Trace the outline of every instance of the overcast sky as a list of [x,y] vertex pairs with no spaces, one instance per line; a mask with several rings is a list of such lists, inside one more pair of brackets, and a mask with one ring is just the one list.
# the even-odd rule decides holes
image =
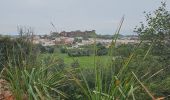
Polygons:
[[[144,16],[143,11],[148,11],[146,12],[152,11],[161,5],[161,0],[0,0],[0,34],[13,34],[17,32],[17,26],[19,25],[32,27],[34,29],[35,33],[42,34],[47,34],[51,31],[55,31],[55,30],[50,23],[51,22],[54,24],[59,32],[63,30],[67,31],[82,30],[82,31],[86,30],[90,30],[94,29],[99,34],[113,34],[122,16],[125,15],[125,19],[121,32],[123,34],[133,34],[133,30],[136,25],[139,25],[139,22],[144,20]],[[170,0],[167,0],[167,7],[169,10],[170,6]]]

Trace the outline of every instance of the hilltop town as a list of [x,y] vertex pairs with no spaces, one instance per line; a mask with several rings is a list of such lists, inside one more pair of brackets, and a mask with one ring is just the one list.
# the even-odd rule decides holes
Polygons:
[[[97,35],[95,31],[96,30],[87,31],[83,31],[77,30],[79,31],[73,31],[69,32],[63,31],[59,33],[57,32],[52,32],[48,35],[34,35],[33,39],[33,43],[36,44],[41,44],[42,46],[46,46],[63,45],[68,45],[73,47],[74,48],[78,48],[80,46],[85,45],[89,45],[95,43],[93,42],[104,44],[102,45],[108,46],[110,45],[112,41],[115,37],[112,35]],[[117,40],[116,45],[125,44],[134,44],[139,42],[138,40],[138,36],[134,35],[125,36],[121,35],[119,35]]]

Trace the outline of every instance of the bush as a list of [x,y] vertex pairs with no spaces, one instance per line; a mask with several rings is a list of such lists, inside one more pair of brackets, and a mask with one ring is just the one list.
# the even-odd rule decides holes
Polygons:
[[54,47],[50,46],[43,46],[41,44],[37,45],[37,46],[41,53],[54,53],[55,49]]
[[134,45],[128,44],[124,44],[117,46],[113,51],[113,55],[118,56],[125,57],[129,57],[131,52],[133,51]]
[[[36,58],[37,52],[38,54],[37,50],[38,51],[36,47],[33,47],[35,46],[31,44],[31,42],[23,40],[21,38],[13,39],[9,38],[11,37],[1,37],[0,40],[0,66],[2,70],[3,66],[6,66],[9,62],[13,64],[13,66],[15,66],[22,67],[24,63],[25,64],[34,64],[34,62]],[[34,53],[31,53],[32,52]]]
[[99,56],[106,55],[108,54],[108,49],[100,43],[98,43],[97,45],[96,43],[97,50],[96,54]]
[[67,48],[63,47],[61,47],[60,50],[61,53],[67,53]]
[[69,49],[67,53],[69,54],[67,55],[73,57],[86,56],[90,56],[91,54],[90,50],[86,49]]

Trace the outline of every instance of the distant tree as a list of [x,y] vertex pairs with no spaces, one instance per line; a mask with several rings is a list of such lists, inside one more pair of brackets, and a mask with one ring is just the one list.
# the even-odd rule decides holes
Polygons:
[[55,47],[51,46],[43,46],[40,44],[37,45],[38,50],[42,53],[54,53],[55,49]]
[[145,17],[146,17],[146,23],[145,25],[142,21],[141,24],[141,26],[135,28],[135,32],[139,34],[141,40],[145,40],[151,43],[154,43],[153,49],[153,53],[159,55],[163,55],[165,54],[166,56],[166,52],[165,52],[170,45],[170,14],[169,10],[168,12],[166,8],[166,4],[165,2],[161,2],[162,5],[156,10],[152,13],[151,12],[147,13]]
[[40,44],[37,45],[37,46],[41,53],[45,53],[46,52],[46,48]]
[[61,47],[60,50],[61,53],[67,53],[67,48],[65,47]]
[[46,48],[47,53],[54,53],[54,49],[55,51],[54,47],[50,46],[46,46],[45,48]]
[[74,48],[76,49],[69,49],[67,50],[68,56],[74,57],[83,56],[90,56],[91,55],[91,51],[87,49],[80,49]]
[[96,43],[97,50],[96,54],[99,56],[106,55],[108,53],[108,49],[100,43],[98,43],[97,45]]
[[[145,11],[146,15],[146,22],[141,22],[141,26],[135,28],[135,32],[138,33],[141,40],[145,41],[147,46],[149,47],[152,42],[153,44],[151,51],[151,55],[148,55],[151,57],[149,57],[143,62],[139,61],[140,62],[131,66],[137,66],[137,67],[141,66],[139,70],[144,72],[141,75],[147,72],[146,71],[150,70],[150,72],[156,72],[157,70],[164,69],[162,73],[159,73],[159,75],[157,75],[161,77],[155,77],[156,81],[156,82],[155,84],[153,81],[151,85],[150,86],[154,89],[152,90],[156,91],[159,95],[160,93],[166,96],[170,94],[169,89],[167,84],[169,84],[169,79],[165,80],[167,76],[168,78],[170,74],[170,34],[170,10],[169,12],[166,8],[166,2],[161,2],[161,6],[152,13],[151,12],[147,13]],[[138,61],[134,61],[137,62],[139,62]],[[150,74],[153,75],[153,73]],[[160,82],[161,83],[157,83],[158,82]],[[158,81],[159,80],[161,81]],[[158,85],[159,84],[161,85]]]
[[68,56],[72,57],[76,57],[81,56],[80,51],[81,50],[75,49],[69,49],[67,53],[68,53]]
[[[170,38],[170,12],[166,10],[166,3],[164,2],[160,3],[162,4],[161,7],[160,7],[152,13],[150,13],[150,12],[146,14],[146,26],[142,21],[141,23],[141,27],[137,28],[136,26],[135,31],[135,33],[136,31],[139,35],[141,39],[146,40],[152,41],[165,42],[164,40],[169,40]],[[146,13],[145,11],[144,13]]]
[[112,55],[124,57],[129,57],[133,50],[134,46],[135,45],[129,44],[123,44],[121,45],[120,45],[113,50],[113,51],[114,54]]

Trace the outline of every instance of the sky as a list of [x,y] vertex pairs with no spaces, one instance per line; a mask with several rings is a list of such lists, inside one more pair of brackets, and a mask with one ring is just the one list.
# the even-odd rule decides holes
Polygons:
[[[146,11],[146,12],[153,11],[161,5],[161,0],[0,0],[0,34],[6,34],[13,35],[17,33],[17,26],[19,26],[32,27],[35,33],[38,34],[49,34],[51,30],[52,31],[59,31],[57,32],[66,31],[70,31],[79,30],[83,31],[88,30],[96,30],[97,34],[113,34],[115,31],[123,15],[125,16],[125,18],[122,29],[121,30],[121,34],[136,34],[133,31],[135,26],[140,26],[139,22],[144,21],[145,18],[143,12]],[[167,0],[167,7],[169,11],[170,9],[170,0]],[[56,29],[52,28],[51,21],[56,27]]]

